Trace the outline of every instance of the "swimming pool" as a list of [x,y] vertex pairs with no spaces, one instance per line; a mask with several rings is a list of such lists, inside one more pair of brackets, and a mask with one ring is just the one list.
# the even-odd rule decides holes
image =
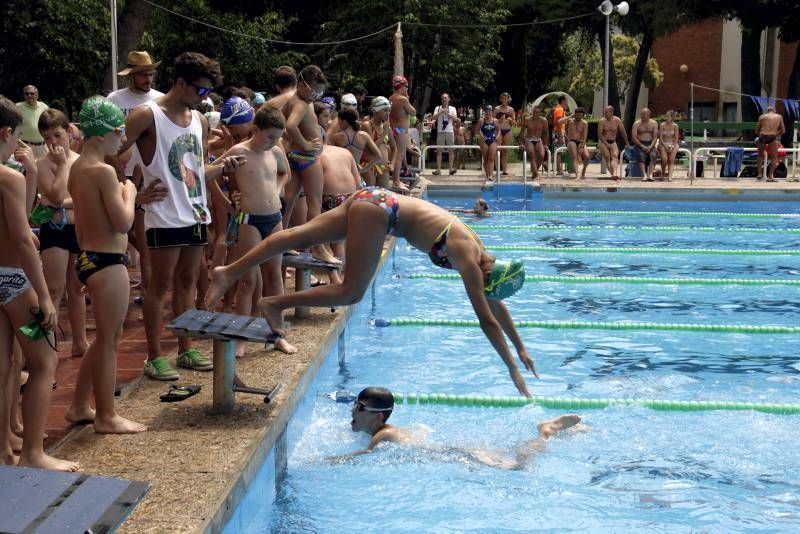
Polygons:
[[[350,432],[350,404],[336,403],[322,395],[342,388],[357,392],[367,385],[383,385],[395,392],[500,395],[516,393],[501,361],[479,329],[432,326],[375,327],[375,319],[475,319],[459,281],[409,277],[443,273],[401,240],[348,326],[345,335],[322,368],[287,430],[288,463],[275,492],[270,483],[254,484],[225,530],[230,532],[525,531],[536,529],[607,531],[703,531],[796,530],[800,525],[800,465],[798,416],[780,416],[750,411],[668,412],[630,406],[580,411],[590,430],[553,439],[526,470],[508,471],[486,467],[453,450],[437,453],[391,445],[347,463],[331,463],[325,458],[365,447],[368,437]],[[608,331],[595,329],[555,330],[525,328],[520,331],[542,377],[525,376],[534,395],[585,398],[642,398],[799,403],[800,355],[797,335],[749,334],[654,330]],[[674,285],[664,284],[529,282],[508,304],[515,320],[641,321],[667,323],[797,326],[800,287],[784,285]],[[797,228],[797,218],[565,214],[561,215],[503,215],[474,223],[486,244],[565,246],[741,249],[800,249],[800,234],[733,230],[729,228]],[[577,254],[568,252],[507,251],[497,255],[524,259],[528,275],[797,279],[800,275],[800,257],[698,254]],[[432,444],[469,448],[507,449],[535,435],[535,423],[563,412],[539,407],[487,408],[434,405],[398,405],[389,421],[425,435]],[[783,203],[603,202],[538,199],[527,202],[527,209],[774,213],[799,213],[797,206]],[[486,226],[550,225],[611,226],[585,229],[493,229]],[[618,226],[712,226],[719,230],[625,230]],[[274,457],[267,458],[260,479],[276,478]],[[473,199],[446,197],[442,204],[465,206]],[[493,209],[522,209],[518,202],[504,202]]]

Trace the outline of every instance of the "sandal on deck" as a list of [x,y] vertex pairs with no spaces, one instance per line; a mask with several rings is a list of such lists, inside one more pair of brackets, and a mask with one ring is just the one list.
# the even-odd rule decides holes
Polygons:
[[201,385],[191,385],[181,386],[171,385],[169,392],[160,395],[161,402],[176,402],[185,400],[197,394],[201,389]]

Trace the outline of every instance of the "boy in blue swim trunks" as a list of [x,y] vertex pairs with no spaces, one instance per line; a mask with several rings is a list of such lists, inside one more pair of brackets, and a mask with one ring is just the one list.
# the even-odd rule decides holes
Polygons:
[[[255,114],[252,137],[228,150],[223,157],[235,157],[245,159],[249,164],[238,168],[230,178],[231,191],[238,192],[241,198],[239,205],[234,208],[226,197],[213,188],[214,201],[228,206],[232,214],[225,242],[232,246],[232,259],[238,259],[264,239],[282,229],[280,194],[289,176],[289,168],[283,152],[277,144],[284,131],[284,117],[279,110],[265,106]],[[248,316],[252,313],[254,292],[259,285],[259,275],[263,281],[263,294],[255,297],[282,295],[284,290],[281,270],[282,258],[277,256],[265,262],[259,268],[251,268],[239,281],[236,292],[236,314]],[[279,339],[275,344],[275,348],[289,354],[294,353],[298,350],[284,339]],[[238,344],[237,356],[243,356],[246,346],[244,342]]]
[[312,288],[308,290],[267,297],[260,301],[258,307],[275,333],[285,335],[283,309],[299,306],[327,307],[354,304],[362,299],[380,262],[387,234],[405,238],[410,245],[427,254],[436,265],[456,270],[460,274],[468,297],[484,333],[501,358],[520,394],[531,396],[506,341],[507,335],[525,368],[536,375],[533,359],[529,355],[503,300],[517,292],[523,285],[525,278],[524,269],[520,261],[501,261],[488,254],[479,238],[458,218],[440,207],[421,199],[400,195],[378,186],[357,190],[350,199],[306,224],[273,234],[230,265],[214,269],[205,304],[212,307],[233,283],[253,267],[288,250],[346,239],[346,258],[343,283]]
[[[96,336],[89,346],[82,360],[72,404],[64,417],[74,423],[93,422],[96,433],[128,434],[147,430],[144,425],[120,416],[115,409],[114,394],[115,390],[117,353],[121,331],[128,306],[130,292],[127,255],[128,233],[134,222],[137,188],[129,179],[120,183],[113,167],[105,163],[104,157],[116,154],[124,139],[125,117],[117,106],[101,96],[93,96],[84,101],[80,114],[81,129],[85,138],[82,153],[70,170],[68,189],[74,203],[77,237],[82,250],[75,265],[78,277],[89,289],[95,314]],[[96,410],[91,405],[92,396],[95,400]]]

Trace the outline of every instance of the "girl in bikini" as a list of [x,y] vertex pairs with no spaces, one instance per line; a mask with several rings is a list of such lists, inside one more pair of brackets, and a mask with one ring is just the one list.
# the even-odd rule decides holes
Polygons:
[[[513,145],[512,128],[516,120],[516,113],[513,107],[510,106],[511,98],[509,93],[505,92],[500,95],[500,100],[501,104],[495,108],[494,113],[496,119],[500,130],[497,137],[500,145]],[[507,175],[508,150],[501,151],[501,169],[503,175]]]
[[659,129],[659,150],[661,161],[663,179],[670,182],[674,172],[675,161],[679,148],[679,130],[678,125],[674,122],[675,112],[671,110],[666,112],[666,121],[662,123]]
[[504,337],[504,332],[512,342],[523,365],[537,376],[534,365],[515,327],[510,314],[502,300],[514,294],[521,288],[525,278],[523,265],[518,261],[501,261],[488,254],[477,235],[455,216],[442,208],[423,200],[408,196],[401,196],[383,188],[372,187],[358,190],[348,201],[303,225],[273,234],[232,264],[214,270],[210,289],[206,299],[206,306],[213,306],[230,286],[249,269],[287,250],[305,248],[314,244],[346,240],[346,257],[359,260],[345,262],[344,283],[262,298],[259,304],[260,310],[275,333],[285,335],[283,309],[299,306],[332,307],[360,302],[379,264],[387,234],[405,238],[412,246],[426,253],[435,265],[458,271],[483,331],[507,367],[514,384],[522,395],[531,396]]
[[361,126],[357,111],[350,109],[342,109],[338,115],[340,129],[341,130],[329,136],[328,141],[329,145],[338,146],[347,149],[353,156],[357,163],[362,162],[362,155],[365,162],[365,166],[360,168],[360,172],[369,166],[385,164],[386,162],[381,151],[376,145],[369,134],[361,130]]
[[491,106],[485,106],[484,115],[477,124],[477,128],[480,133],[480,148],[482,156],[482,168],[485,180],[493,180],[492,175],[494,165],[497,141],[497,137],[499,133],[499,126],[497,121],[493,115],[493,110]]

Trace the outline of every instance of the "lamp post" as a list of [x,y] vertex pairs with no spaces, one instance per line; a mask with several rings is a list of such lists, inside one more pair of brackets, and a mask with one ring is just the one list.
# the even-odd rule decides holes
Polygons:
[[623,1],[615,6],[610,0],[604,0],[601,5],[597,8],[606,18],[605,45],[604,77],[603,96],[603,108],[609,104],[609,83],[610,61],[610,15],[616,11],[620,16],[624,16],[628,14],[630,7],[627,1]]

